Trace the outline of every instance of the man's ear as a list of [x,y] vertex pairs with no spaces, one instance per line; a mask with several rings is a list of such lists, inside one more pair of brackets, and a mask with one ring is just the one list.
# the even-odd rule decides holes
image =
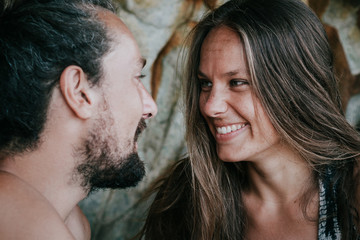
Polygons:
[[63,96],[70,109],[73,111],[76,116],[82,119],[87,119],[91,116],[94,106],[93,101],[94,101],[89,83],[85,74],[79,66],[71,65],[64,69],[60,77],[60,89]]

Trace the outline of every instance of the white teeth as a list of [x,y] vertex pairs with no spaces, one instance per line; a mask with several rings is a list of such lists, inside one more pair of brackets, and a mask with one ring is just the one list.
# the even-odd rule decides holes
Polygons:
[[220,127],[216,128],[217,132],[217,133],[221,134],[225,134],[229,133],[233,131],[235,131],[242,128],[246,126],[246,124],[241,124],[243,125],[237,124],[233,124],[235,125],[230,125],[226,127]]
[[231,132],[232,130],[233,129],[229,126],[227,126],[226,131],[227,132]]

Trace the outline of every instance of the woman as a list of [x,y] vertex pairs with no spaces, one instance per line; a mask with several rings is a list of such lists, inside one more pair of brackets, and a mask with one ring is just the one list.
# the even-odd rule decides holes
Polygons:
[[178,163],[155,186],[158,192],[151,207],[142,233],[146,239],[290,239],[359,239],[359,185],[358,162],[360,155],[360,139],[358,134],[347,122],[343,116],[334,74],[332,56],[322,24],[312,11],[299,0],[232,0],[205,16],[191,33],[184,88],[188,151],[189,156]]

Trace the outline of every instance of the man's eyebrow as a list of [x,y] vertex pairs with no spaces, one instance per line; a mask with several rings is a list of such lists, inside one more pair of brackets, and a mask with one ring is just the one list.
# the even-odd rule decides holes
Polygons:
[[141,68],[141,69],[145,67],[146,63],[147,62],[145,58],[141,58],[138,60],[138,64]]

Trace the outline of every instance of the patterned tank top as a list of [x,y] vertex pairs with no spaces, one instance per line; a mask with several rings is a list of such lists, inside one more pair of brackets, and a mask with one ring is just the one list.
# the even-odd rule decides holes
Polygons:
[[332,200],[336,199],[336,193],[334,190],[331,194],[331,191],[325,188],[324,184],[320,181],[319,188],[320,186],[319,197],[319,219],[318,236],[318,240],[341,240],[341,234],[338,223],[337,216],[337,208],[336,203]]

